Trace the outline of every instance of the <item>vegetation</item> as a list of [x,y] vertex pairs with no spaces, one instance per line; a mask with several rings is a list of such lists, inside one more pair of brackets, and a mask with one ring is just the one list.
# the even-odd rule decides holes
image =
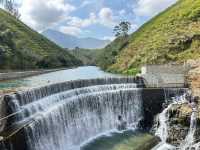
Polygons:
[[113,31],[114,31],[116,37],[127,37],[128,35],[129,29],[130,31],[131,26],[130,22],[124,21],[122,21],[119,25],[115,26]]
[[200,58],[200,0],[179,0],[178,2],[146,23],[140,28],[135,32],[128,37],[128,40],[124,40],[123,38],[118,38],[106,47],[99,56],[98,63],[102,68],[110,71],[122,73],[128,73],[133,72],[134,74],[136,69],[144,64],[161,64],[165,63],[174,62],[181,63],[189,59],[195,59]]
[[70,53],[78,59],[82,61],[83,65],[96,65],[96,60],[97,62],[96,58],[100,52],[100,50],[98,49],[84,49],[76,47],[74,50],[68,50]]
[[67,67],[81,64],[81,62],[74,57],[63,49],[58,46],[41,35],[34,31],[24,24],[8,13],[1,9],[0,10],[0,20],[1,18],[0,27],[0,69],[29,69],[46,68]]
[[111,71],[109,67],[113,64],[115,64],[117,59],[117,57],[121,50],[125,48],[128,44],[129,43],[129,39],[127,38],[121,37],[119,37],[116,39],[111,43],[103,49],[101,51],[97,56],[97,65],[101,67],[103,69],[109,71]]
[[19,19],[21,15],[20,15],[17,5],[14,0],[0,0],[0,4],[3,4],[4,7],[7,12],[8,12],[15,17],[17,18],[15,19]]

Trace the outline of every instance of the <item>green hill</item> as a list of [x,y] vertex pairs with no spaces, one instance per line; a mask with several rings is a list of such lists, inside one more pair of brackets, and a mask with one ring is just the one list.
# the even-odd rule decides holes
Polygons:
[[98,55],[101,51],[101,49],[88,49],[78,48],[80,49],[68,50],[73,56],[74,56],[78,59],[82,61],[83,65],[96,65],[96,61],[97,61],[96,59]]
[[200,0],[179,0],[178,2],[169,8],[152,19],[141,27],[128,38],[126,42],[122,42],[122,40],[118,39],[105,48],[101,54],[98,59],[98,64],[105,69],[115,72],[124,73],[134,74],[137,70],[137,68],[143,64],[161,64],[171,62],[182,62],[189,59],[195,59],[200,58]]
[[65,67],[74,66],[82,63],[73,56],[46,38],[30,28],[0,8],[0,69],[27,69],[48,68]]

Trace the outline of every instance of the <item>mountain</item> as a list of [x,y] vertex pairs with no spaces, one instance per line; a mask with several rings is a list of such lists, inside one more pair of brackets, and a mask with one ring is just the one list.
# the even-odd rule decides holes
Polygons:
[[98,59],[98,64],[103,68],[110,71],[121,73],[132,74],[136,72],[141,65],[146,64],[161,64],[165,63],[174,62],[181,63],[189,59],[195,59],[200,58],[200,0],[178,0],[177,3],[167,9],[163,12],[153,18],[142,26],[135,32],[128,37],[127,39],[119,38],[114,41],[105,48],[100,55]]
[[61,47],[66,48],[72,49],[76,47],[87,49],[94,49],[103,48],[111,41],[107,40],[103,40],[92,38],[79,38],[75,36],[70,35],[62,33],[61,32],[49,29],[45,31],[42,34],[52,41],[56,43],[61,46]]
[[65,67],[69,67],[81,64],[81,62],[72,55],[61,48],[57,45],[50,41],[46,38],[30,28],[17,19],[6,12],[0,8],[0,69],[27,69],[48,68]]

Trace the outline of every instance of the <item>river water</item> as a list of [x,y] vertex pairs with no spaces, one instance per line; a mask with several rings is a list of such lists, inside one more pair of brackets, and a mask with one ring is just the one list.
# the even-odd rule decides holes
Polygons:
[[71,69],[68,69],[50,73],[39,75],[22,79],[18,80],[13,80],[2,82],[0,82],[0,90],[15,89],[17,88],[18,89],[30,88],[44,86],[50,84],[61,82],[70,81],[70,80],[87,79],[97,78],[110,77],[115,77],[120,75],[116,75],[108,73],[107,73],[101,70],[97,67],[93,66],[86,66],[84,67],[79,67]]

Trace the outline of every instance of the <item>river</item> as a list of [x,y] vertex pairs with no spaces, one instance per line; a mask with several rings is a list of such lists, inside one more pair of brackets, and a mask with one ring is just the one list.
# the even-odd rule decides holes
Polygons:
[[16,89],[24,89],[43,86],[50,84],[61,82],[70,81],[70,80],[87,79],[97,78],[110,77],[115,77],[120,75],[116,75],[109,73],[107,73],[103,71],[99,68],[95,66],[85,66],[83,67],[78,67],[76,68],[63,70],[49,73],[35,76],[22,79],[5,81],[4,82],[0,82],[0,90],[6,90],[11,89],[9,90]]

